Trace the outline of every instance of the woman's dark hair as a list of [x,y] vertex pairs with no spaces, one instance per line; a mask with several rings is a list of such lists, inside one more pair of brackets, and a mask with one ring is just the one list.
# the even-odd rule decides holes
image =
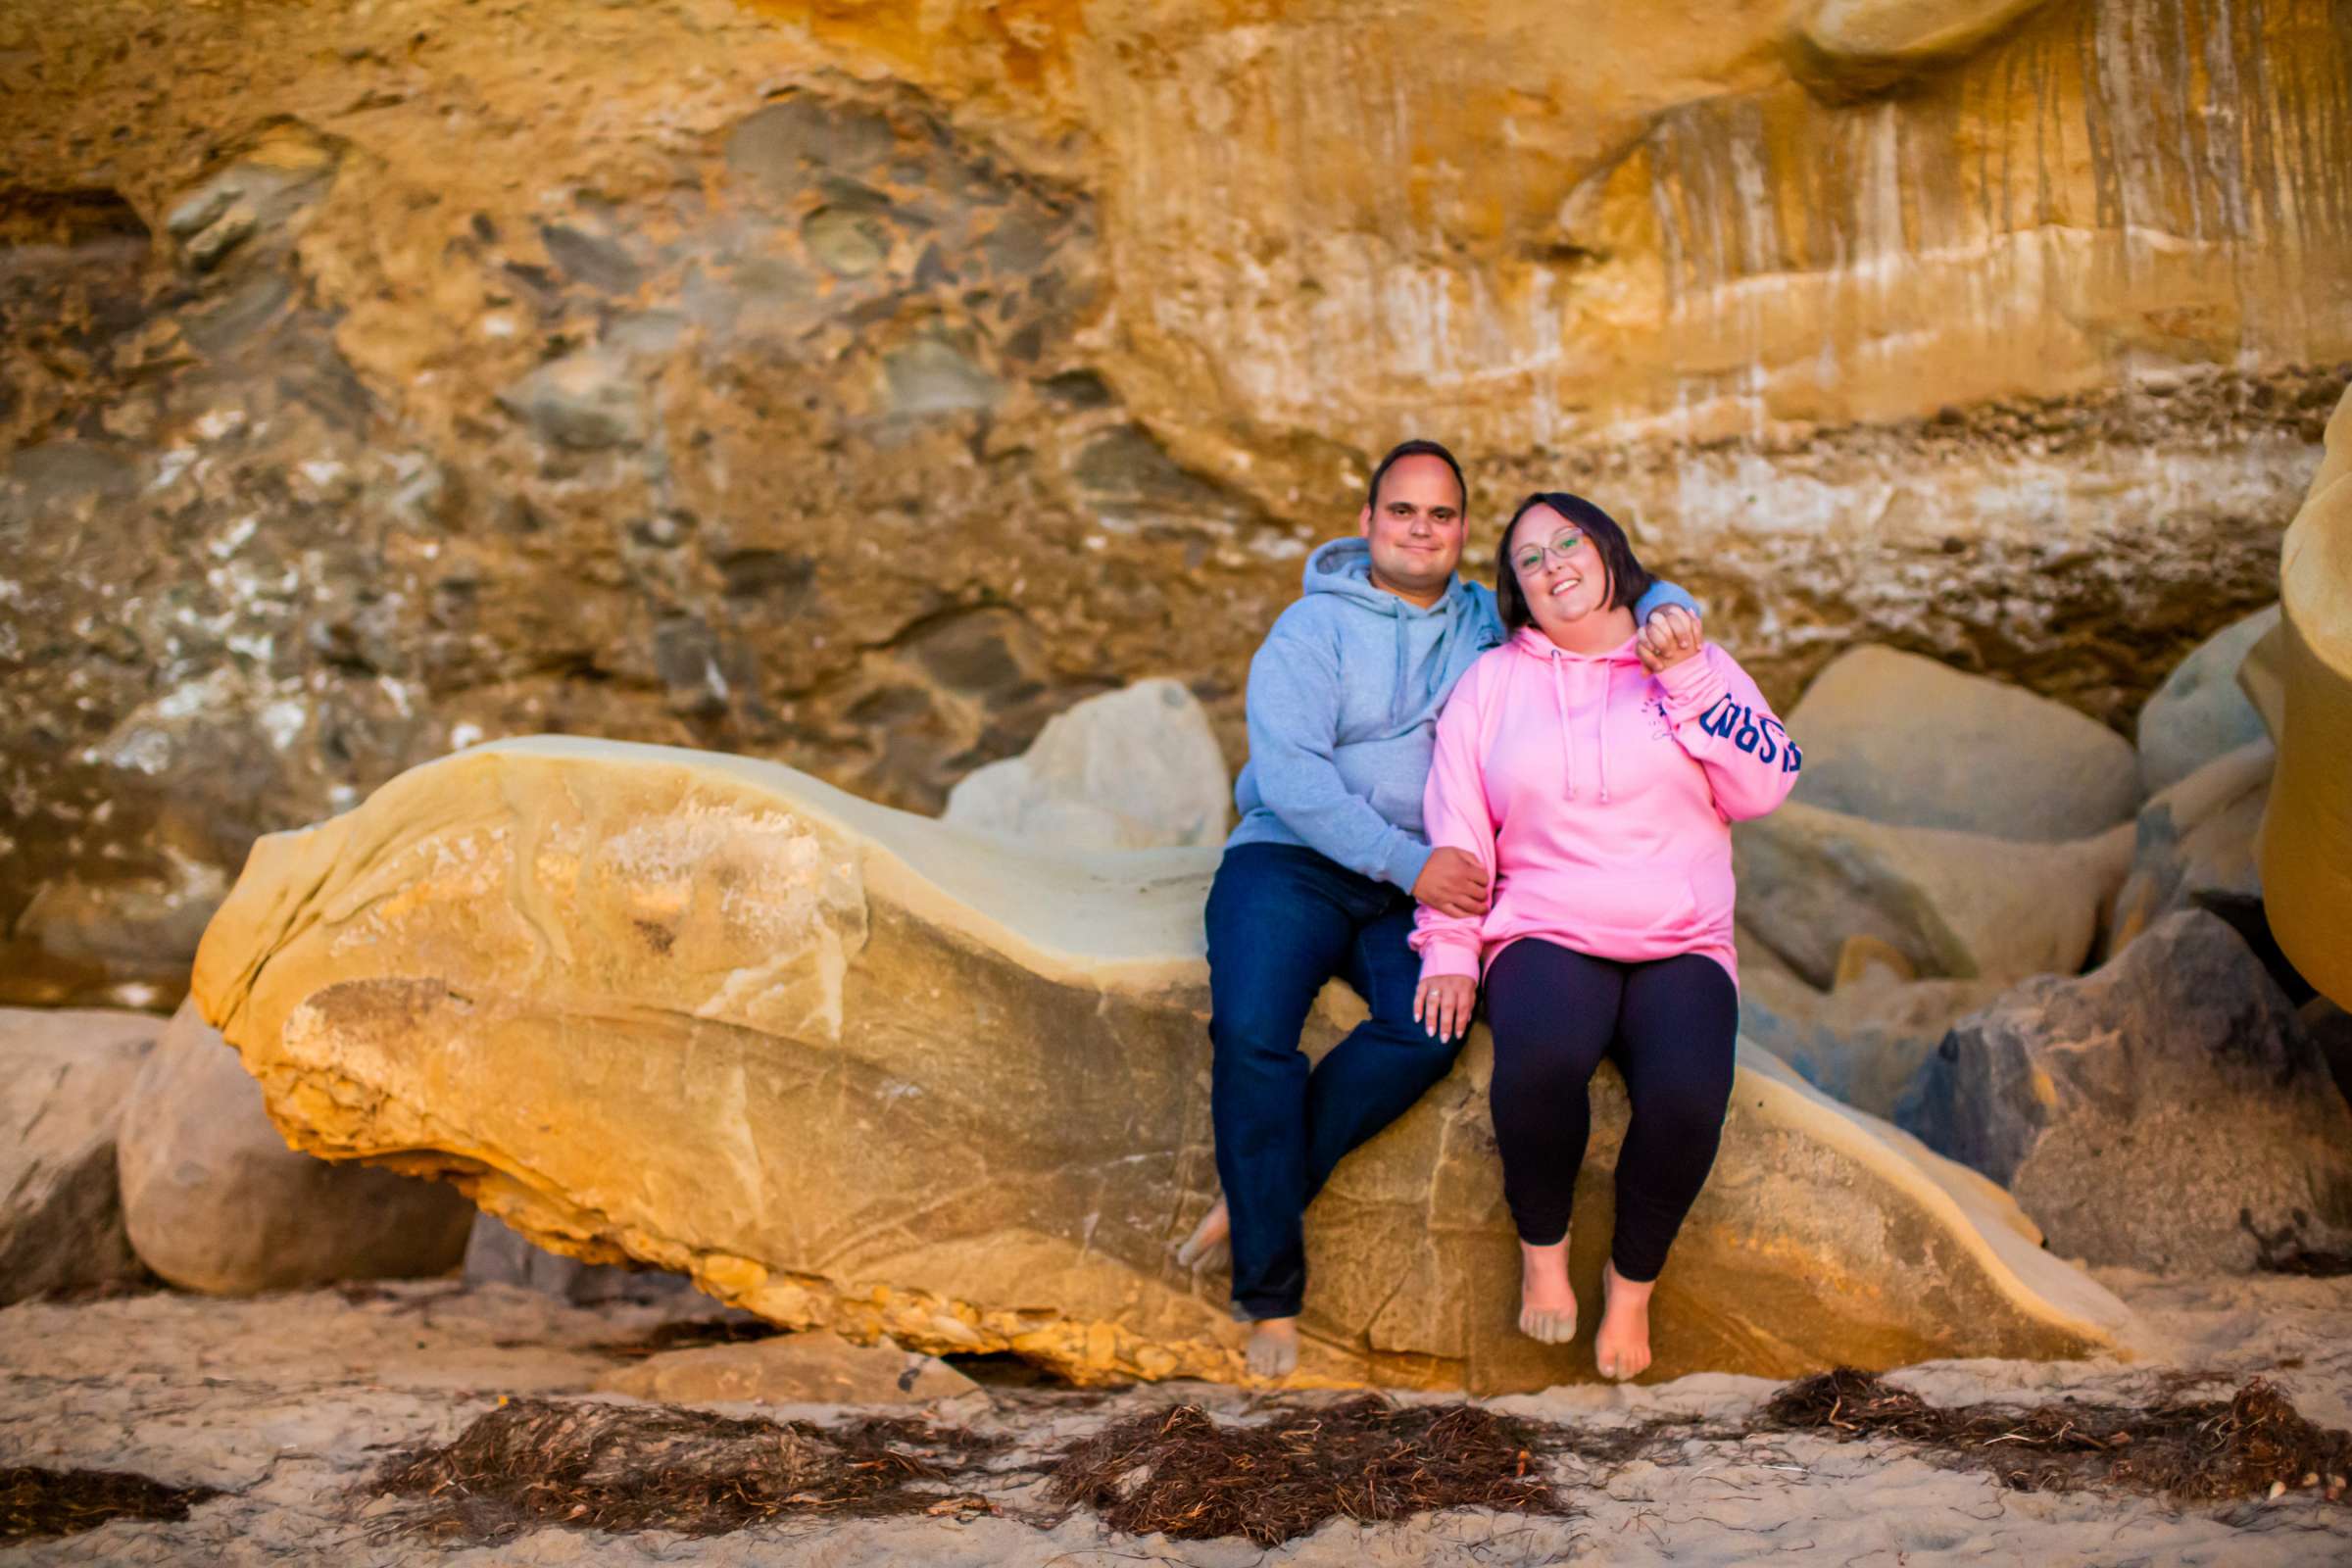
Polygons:
[[1531,510],[1545,506],[1582,531],[1598,553],[1609,573],[1609,608],[1632,607],[1649,588],[1654,580],[1639,562],[1622,527],[1598,506],[1580,496],[1562,492],[1540,492],[1527,496],[1516,508],[1497,546],[1495,590],[1499,613],[1505,625],[1515,630],[1531,623],[1532,615],[1511,559],[1512,541],[1519,522]]
[[1434,457],[1444,462],[1451,471],[1456,481],[1463,514],[1467,514],[1467,490],[1461,467],[1451,453],[1444,445],[1431,440],[1416,439],[1406,441],[1391,449],[1374,469],[1367,488],[1365,506],[1367,510],[1377,510],[1380,486],[1388,471],[1398,462],[1414,457]]

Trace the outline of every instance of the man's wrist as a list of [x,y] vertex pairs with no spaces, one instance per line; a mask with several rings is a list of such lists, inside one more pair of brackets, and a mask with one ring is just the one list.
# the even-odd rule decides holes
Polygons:
[[1400,834],[1400,843],[1390,853],[1387,877],[1402,891],[1411,894],[1416,888],[1422,872],[1433,851],[1432,847],[1408,836]]

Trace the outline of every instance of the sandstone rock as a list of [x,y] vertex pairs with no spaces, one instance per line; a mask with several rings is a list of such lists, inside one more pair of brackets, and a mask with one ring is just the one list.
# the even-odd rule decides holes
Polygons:
[[1989,1008],[1956,1025],[1940,1047],[1922,1094],[1905,1106],[1903,1121],[1928,1144],[2006,1185],[2061,1255],[2160,1270],[2246,1269],[2255,1261],[2259,1236],[2331,1250],[2352,1237],[2352,1113],[2284,996],[2241,940],[2215,915],[2190,910],[2167,916],[2091,976],[2031,980]]
[[176,1013],[139,1072],[123,1113],[118,1144],[118,1170],[128,1237],[144,1264],[172,1284],[209,1294],[236,1296],[353,1280],[436,1274],[459,1264],[472,1214],[456,1192],[382,1170],[332,1164],[291,1151],[265,1109],[260,1088],[189,1003]]
[[43,1011],[0,1008],[0,1305],[52,1292],[135,1280],[144,1273],[124,1232],[116,1170],[116,1139],[130,1087],[162,1025],[151,1014],[87,1010]]
[[1868,934],[1848,936],[1840,949],[1829,989],[1835,992],[1873,980],[1909,981],[1917,979],[1917,971],[1910,959],[1890,944]]
[[578,1304],[624,1300],[649,1301],[662,1299],[692,1288],[683,1274],[584,1262],[580,1258],[547,1251],[490,1214],[475,1212],[464,1252],[462,1277],[467,1286],[510,1285]]
[[1962,59],[2043,3],[2039,0],[1814,0],[1801,11],[1793,31],[1794,68],[1834,95],[1855,95],[1883,90],[1927,70]]
[[2266,736],[2262,716],[2238,684],[2238,673],[2249,650],[2278,624],[2279,609],[2275,605],[2238,619],[2207,640],[2169,675],[2139,713],[2135,733],[2142,789],[2151,797],[2183,779],[2217,758]]
[[1070,850],[1221,846],[1230,825],[1231,785],[1215,736],[1196,699],[1176,680],[1152,679],[1083,702],[1048,723],[1027,754],[978,769],[952,790],[944,819],[954,825]]
[[741,1344],[706,1347],[661,1353],[598,1379],[596,1389],[669,1403],[753,1402],[765,1403],[925,1404],[978,1391],[976,1383],[936,1357],[906,1351],[887,1342],[869,1346],[854,1345],[831,1332],[817,1331]]
[[2129,817],[2140,799],[2132,749],[2121,736],[2073,710],[2005,683],[1962,673],[1928,658],[1868,645],[1843,654],[1817,676],[1786,721],[1805,753],[1794,800],[1893,825],[1955,829],[2016,840],[2062,841],[2093,835]]
[[2075,973],[2090,955],[2101,912],[2130,865],[2134,834],[2129,825],[2072,844],[2032,844],[1970,833],[1882,824],[1791,802],[1768,816],[1734,826],[1740,919],[1809,983],[1824,986],[1834,979],[1844,945],[1859,935],[1888,944],[1920,976],[2014,980],[2037,973]]
[[2260,899],[2261,887],[2256,858],[2256,840],[2276,765],[2277,752],[2268,738],[2259,738],[2210,762],[2157,795],[2143,808],[2136,822],[2132,866],[2109,906],[2102,936],[2102,956],[2112,956],[2164,914],[2194,906],[2202,895],[2218,894]]
[[2340,1005],[2352,1006],[2352,932],[2344,913],[2352,907],[2352,790],[2345,787],[2346,758],[2352,758],[2352,388],[2347,390],[2328,425],[2327,456],[2310,495],[2288,529],[2281,556],[2281,721],[2278,731],[2278,764],[2260,833],[2260,866],[2268,921],[2282,950],[2306,980]]
[[1901,1122],[1898,1109],[1913,1093],[1945,1035],[1956,1021],[1993,1002],[2007,989],[2007,982],[1977,979],[1904,980],[1880,970],[1824,994],[1796,980],[1743,970],[1740,992],[1740,1031],[1744,1038],[1783,1060],[1809,1085],[1861,1111]]
[[499,401],[513,413],[530,421],[545,439],[561,447],[583,450],[637,444],[644,437],[648,416],[640,387],[626,354],[593,348],[572,353],[536,369],[500,395]]
[[[204,941],[194,985],[305,1150],[448,1175],[524,1235],[565,1251],[689,1270],[708,1293],[779,1322],[935,1352],[1010,1350],[1082,1379],[1240,1376],[1239,1338],[1214,1282],[1177,1271],[1169,1252],[1212,1190],[1200,912],[1215,853],[1184,849],[1079,858],[1014,848],[854,799],[777,765],[737,758],[555,737],[481,746],[397,778],[353,813],[263,841]],[[1709,1366],[1760,1371],[1958,1354],[2072,1355],[2112,1343],[2122,1324],[2104,1291],[2034,1250],[2030,1227],[1990,1187],[1745,1052],[1720,1162],[1658,1294],[1662,1377]],[[1503,1215],[1485,1104],[1490,1049],[1479,1035],[1454,1075],[1341,1169],[1310,1216],[1307,1381],[1523,1390],[1592,1374],[1590,1352],[1541,1347],[1514,1332],[1516,1249]],[[1605,1081],[1584,1214],[1603,1215],[1624,1101]],[[1345,1000],[1320,1008],[1308,1044],[1324,1051],[1347,1024]],[[1595,1279],[1606,1224],[1580,1226],[1579,1278]]]

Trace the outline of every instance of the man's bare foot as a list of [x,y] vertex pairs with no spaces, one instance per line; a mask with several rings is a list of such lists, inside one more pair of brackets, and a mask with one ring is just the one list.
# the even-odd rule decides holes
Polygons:
[[1253,1324],[1246,1354],[1247,1370],[1251,1377],[1273,1380],[1286,1377],[1296,1370],[1298,1357],[1298,1334],[1297,1317],[1259,1319]]
[[1221,1199],[1214,1203],[1189,1237],[1178,1249],[1175,1255],[1179,1266],[1187,1268],[1223,1266],[1230,1263],[1230,1215],[1226,1201]]
[[1522,1308],[1517,1324],[1522,1333],[1544,1344],[1564,1344],[1575,1338],[1579,1311],[1568,1274],[1568,1239],[1564,1236],[1559,1243],[1541,1247],[1521,1242],[1523,1268]]
[[1619,1381],[1631,1380],[1646,1370],[1653,1359],[1649,1342],[1648,1306],[1656,1282],[1632,1283],[1617,1275],[1612,1262],[1605,1263],[1601,1277],[1603,1317],[1595,1337],[1595,1362],[1601,1377]]

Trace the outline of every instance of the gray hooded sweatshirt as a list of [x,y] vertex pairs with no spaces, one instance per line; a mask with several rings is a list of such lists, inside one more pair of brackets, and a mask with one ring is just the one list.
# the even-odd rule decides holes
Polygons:
[[[1246,699],[1250,757],[1235,785],[1240,821],[1226,848],[1258,842],[1302,846],[1361,874],[1411,890],[1431,851],[1423,836],[1422,800],[1433,753],[1435,722],[1456,681],[1485,651],[1500,644],[1505,635],[1491,590],[1453,575],[1438,603],[1426,610],[1371,583],[1368,543],[1347,537],[1318,547],[1305,564],[1302,598],[1282,612],[1252,661]],[[1634,606],[1637,624],[1664,604],[1698,609],[1683,589],[1660,581]]]

